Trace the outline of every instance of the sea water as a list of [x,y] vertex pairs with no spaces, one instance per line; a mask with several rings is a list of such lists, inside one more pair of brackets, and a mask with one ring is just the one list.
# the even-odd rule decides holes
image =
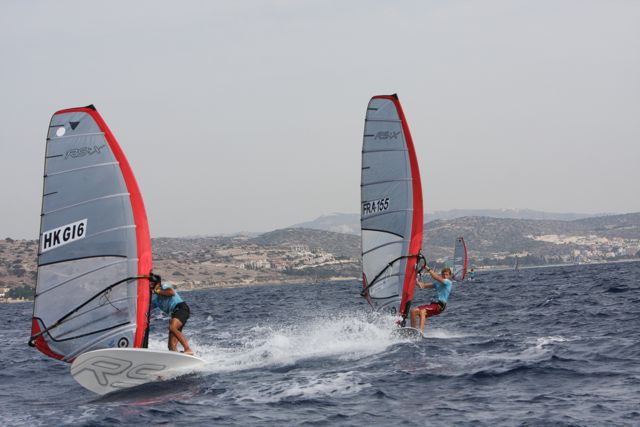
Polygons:
[[[445,313],[427,320],[427,339],[411,340],[392,334],[394,318],[373,313],[359,294],[360,285],[357,281],[202,290],[182,294],[193,313],[184,331],[197,354],[209,362],[201,371],[172,380],[152,383],[100,397],[80,387],[70,376],[68,365],[48,358],[28,346],[32,309],[29,303],[0,305],[1,320],[0,425],[145,425],[150,424],[219,426],[230,425],[507,425],[640,425],[640,262],[482,272],[476,272],[476,281],[456,283]],[[154,316],[150,348],[166,347],[167,318]],[[429,301],[432,291],[416,289],[415,303]]]

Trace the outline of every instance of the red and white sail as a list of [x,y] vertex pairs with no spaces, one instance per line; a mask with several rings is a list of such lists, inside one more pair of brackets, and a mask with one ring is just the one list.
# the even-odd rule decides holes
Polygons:
[[466,277],[467,270],[468,266],[468,257],[466,245],[462,236],[456,239],[454,250],[454,255],[453,276],[454,280],[461,281]]
[[123,152],[105,122],[93,106],[58,111],[52,117],[47,134],[37,280],[30,343],[50,357],[67,361],[86,351],[111,347],[142,347],[146,345],[150,296],[147,276],[152,268],[151,244],[145,208],[135,177]]
[[362,154],[361,197],[361,216],[363,283],[362,294],[376,310],[387,309],[405,318],[408,313],[415,289],[416,273],[416,263],[420,255],[423,237],[423,207],[421,181],[416,154],[407,122],[396,94],[388,96],[375,96],[369,102],[366,115]]

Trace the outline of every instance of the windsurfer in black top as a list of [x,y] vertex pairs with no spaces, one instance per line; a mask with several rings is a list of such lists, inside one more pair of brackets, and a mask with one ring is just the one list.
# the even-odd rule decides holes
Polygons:
[[185,336],[183,335],[182,330],[190,316],[190,311],[189,307],[182,299],[172,286],[166,282],[162,283],[160,275],[151,274],[149,282],[152,293],[152,309],[158,308],[171,317],[169,325],[168,349],[171,351],[177,351],[177,345],[178,341],[183,347],[183,353],[193,355],[193,353]]

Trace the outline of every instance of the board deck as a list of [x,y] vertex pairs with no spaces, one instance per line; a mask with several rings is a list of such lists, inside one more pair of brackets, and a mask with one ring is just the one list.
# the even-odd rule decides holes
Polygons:
[[402,327],[404,328],[399,328],[394,330],[393,333],[395,335],[404,338],[419,339],[423,339],[427,337],[418,329],[409,327]]
[[206,361],[195,356],[163,350],[128,348],[111,348],[92,351],[82,354],[75,359],[71,366],[71,374],[78,383],[90,391],[102,395],[114,391],[135,386],[153,381],[171,378],[194,370],[205,365]]

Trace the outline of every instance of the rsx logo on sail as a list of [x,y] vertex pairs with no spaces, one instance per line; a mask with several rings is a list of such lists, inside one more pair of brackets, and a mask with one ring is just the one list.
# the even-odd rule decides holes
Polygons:
[[372,201],[366,201],[362,203],[362,216],[364,216],[385,211],[389,208],[389,197],[385,197]]
[[64,157],[65,161],[68,157],[75,158],[96,154],[99,154],[106,144],[98,146],[89,146],[71,149],[66,152]]
[[42,234],[41,243],[41,254],[47,251],[77,240],[84,238],[86,234],[87,218],[73,223],[62,226],[52,230],[46,231]]
[[380,131],[375,134],[375,139],[385,140],[390,139],[397,139],[397,138],[401,133],[401,131]]

